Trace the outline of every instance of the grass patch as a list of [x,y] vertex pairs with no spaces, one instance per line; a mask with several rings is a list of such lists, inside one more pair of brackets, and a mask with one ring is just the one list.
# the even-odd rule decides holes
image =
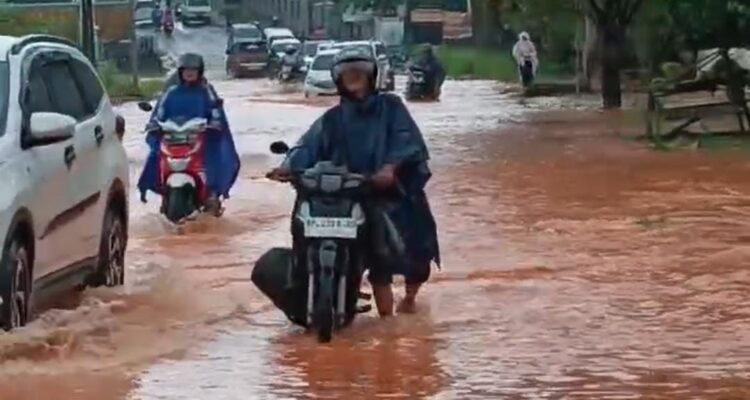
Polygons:
[[100,77],[110,97],[116,101],[122,101],[130,99],[150,99],[156,96],[162,89],[164,83],[164,79],[158,78],[144,79],[140,79],[137,86],[133,84],[131,75],[121,73],[114,64],[108,63],[99,69]]
[[[518,82],[518,67],[509,50],[499,49],[490,49],[466,46],[444,45],[437,50],[437,55],[444,67],[448,76],[455,78],[463,78],[484,79],[511,82]],[[575,75],[568,66],[541,61],[538,73],[538,80],[571,78]]]
[[17,10],[11,9],[0,10],[0,31],[3,35],[14,36],[21,36],[34,33],[40,33],[61,36],[76,42],[78,34],[78,23],[77,19],[63,13],[52,13],[44,14],[38,10],[30,9]]
[[460,46],[441,46],[438,50],[437,55],[444,67],[448,76],[455,78],[465,78],[486,79],[502,81],[514,81],[518,79],[517,68],[515,62],[510,55],[500,51]]

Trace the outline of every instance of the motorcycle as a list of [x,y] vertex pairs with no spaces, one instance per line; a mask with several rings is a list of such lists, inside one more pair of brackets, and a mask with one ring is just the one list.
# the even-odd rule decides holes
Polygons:
[[526,57],[521,65],[519,66],[522,83],[524,88],[528,88],[532,84],[535,77],[534,69],[534,65],[532,59],[528,57]]
[[277,76],[278,81],[282,83],[293,83],[300,82],[304,79],[304,75],[301,71],[299,65],[293,65],[285,63],[282,63]]
[[165,21],[163,24],[162,30],[167,37],[171,37],[173,33],[174,29],[174,23],[171,21]]
[[[323,161],[304,171],[293,173],[290,182],[299,196],[292,217],[293,248],[287,257],[286,269],[277,265],[263,265],[263,256],[253,270],[253,282],[284,311],[292,322],[316,331],[319,342],[330,342],[335,331],[350,325],[357,313],[369,312],[371,305],[357,306],[358,299],[369,300],[370,296],[359,292],[360,285],[365,268],[365,255],[368,219],[366,215],[364,201],[370,190],[369,182],[364,176],[348,172],[346,167],[335,166],[329,161]],[[291,150],[284,142],[277,142],[271,145],[271,151],[276,154],[285,154]],[[267,253],[271,258],[280,249],[275,249]]]
[[409,66],[408,73],[407,86],[405,96],[407,100],[437,100],[440,96],[440,88],[430,87],[427,80],[426,71],[420,67],[415,65]]
[[[194,118],[183,122],[170,120],[158,122],[159,131],[162,136],[160,143],[160,179],[162,190],[162,197],[161,212],[171,222],[177,224],[195,216],[198,212],[210,212],[217,217],[221,216],[223,209],[220,204],[210,204],[202,153],[204,138],[207,127],[207,120],[203,118]],[[143,102],[138,104],[142,111],[149,111],[153,108],[149,103]]]

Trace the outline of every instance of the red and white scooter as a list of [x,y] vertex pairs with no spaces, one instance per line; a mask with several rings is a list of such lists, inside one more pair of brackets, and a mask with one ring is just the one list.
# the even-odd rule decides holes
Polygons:
[[203,157],[204,136],[206,136],[207,120],[203,118],[193,118],[181,124],[171,120],[159,122],[162,137],[160,147],[160,181],[162,192],[162,202],[161,211],[170,222],[179,223],[196,216],[200,212],[205,211],[210,212],[217,216],[221,215],[222,210],[218,200],[209,201],[209,191],[206,184],[206,175]]

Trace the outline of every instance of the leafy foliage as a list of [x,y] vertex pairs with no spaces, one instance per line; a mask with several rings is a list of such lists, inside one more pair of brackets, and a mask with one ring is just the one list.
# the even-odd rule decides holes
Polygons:
[[539,48],[546,63],[551,62],[560,65],[567,65],[571,70],[575,62],[575,43],[577,34],[583,37],[583,20],[580,9],[576,7],[575,1],[565,0],[554,2],[543,0],[516,0],[505,2],[501,12],[501,18],[514,32],[528,31]]
[[692,50],[704,48],[720,47],[727,48],[739,46],[746,46],[750,37],[750,6],[736,0],[664,0],[663,6],[668,19],[681,35],[685,45]]
[[0,10],[0,32],[5,35],[14,36],[20,36],[32,33],[42,33],[56,35],[68,38],[74,41],[77,41],[78,31],[77,21],[72,13],[52,13],[41,15],[37,15],[33,13],[10,9]]

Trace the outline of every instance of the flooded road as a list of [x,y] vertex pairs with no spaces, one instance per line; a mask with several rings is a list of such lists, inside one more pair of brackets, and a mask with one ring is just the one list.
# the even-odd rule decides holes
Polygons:
[[[307,399],[423,398],[438,399],[750,399],[750,200],[750,156],[736,150],[656,152],[618,135],[631,133],[627,116],[585,110],[588,101],[562,100],[540,98],[523,105],[492,82],[448,81],[442,103],[408,105],[431,146],[434,177],[428,189],[440,230],[444,269],[434,275],[419,298],[419,313],[381,321],[373,313],[361,317],[329,345],[322,345],[290,324],[250,283],[251,264],[269,247],[289,245],[288,214],[294,197],[290,188],[261,178],[279,160],[266,151],[272,140],[295,140],[331,102],[327,98],[305,103],[300,94],[283,93],[264,80],[215,82],[224,98],[244,165],[223,219],[200,219],[179,233],[161,223],[155,196],[143,205],[131,187],[131,238],[125,287],[120,290],[93,290],[66,300],[26,328],[0,338],[0,399]],[[128,123],[127,147],[134,183],[146,154],[139,131],[146,117],[131,104],[120,108]]]

